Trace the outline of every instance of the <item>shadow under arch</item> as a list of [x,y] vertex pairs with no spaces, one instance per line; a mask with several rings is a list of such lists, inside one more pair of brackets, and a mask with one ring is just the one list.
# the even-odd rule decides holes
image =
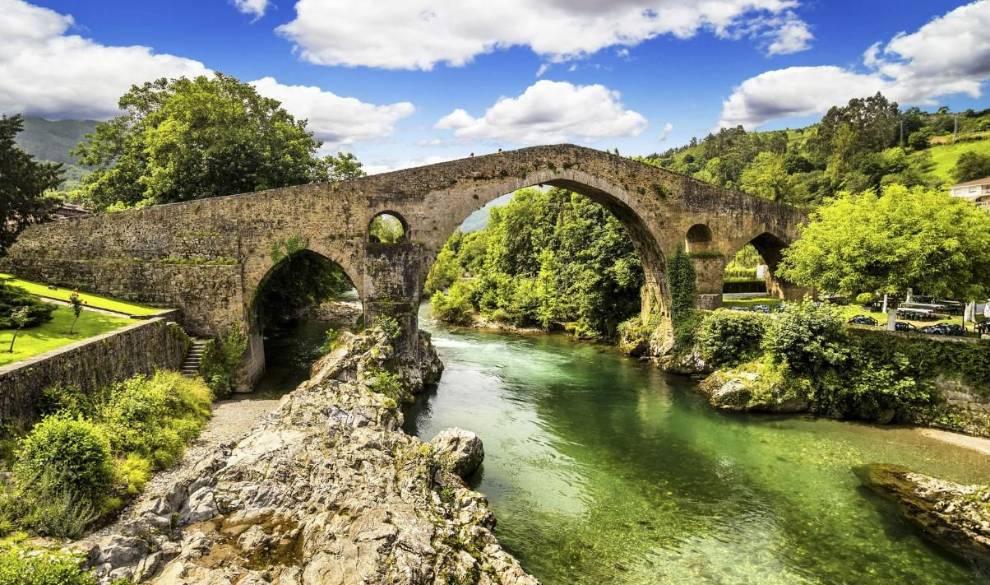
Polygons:
[[[641,294],[644,319],[651,310],[665,318],[669,317],[669,293],[666,280],[666,260],[659,234],[654,233],[648,226],[642,215],[646,211],[634,209],[630,203],[632,199],[624,189],[583,172],[567,169],[554,171],[544,170],[533,172],[522,178],[511,178],[472,189],[469,205],[449,205],[450,212],[437,231],[438,244],[424,265],[420,282],[424,282],[442,246],[471,214],[499,197],[530,187],[545,186],[557,187],[583,195],[600,205],[618,219],[627,233],[642,264],[644,273],[644,289]],[[418,234],[413,230],[413,242]]]
[[[274,328],[295,320],[301,310],[348,291],[358,291],[355,279],[343,265],[324,255],[309,248],[304,248],[289,253],[272,265],[261,279],[253,294],[248,308],[249,352],[251,379],[249,383],[253,386],[265,371],[265,338]],[[362,301],[359,291],[355,296],[358,302]]]

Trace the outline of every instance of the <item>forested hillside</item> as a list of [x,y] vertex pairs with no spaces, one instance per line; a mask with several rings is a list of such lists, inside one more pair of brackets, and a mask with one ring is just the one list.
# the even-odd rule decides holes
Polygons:
[[941,189],[957,182],[990,175],[990,110],[953,113],[944,108],[928,113],[915,108],[902,111],[896,104],[879,95],[853,100],[846,106],[832,108],[819,123],[802,129],[749,132],[740,127],[725,129],[684,146],[641,158],[645,162],[690,175],[701,180],[748,192],[771,199],[806,206],[814,206],[840,191],[860,192],[889,184],[920,185]]

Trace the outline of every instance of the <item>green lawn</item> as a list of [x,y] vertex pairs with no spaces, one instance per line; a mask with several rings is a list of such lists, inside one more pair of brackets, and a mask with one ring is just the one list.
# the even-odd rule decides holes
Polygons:
[[990,140],[983,140],[974,142],[962,142],[954,144],[950,144],[933,146],[925,151],[930,153],[935,166],[931,172],[948,185],[955,183],[950,173],[955,166],[960,155],[966,152],[975,152],[986,155],[990,155]]
[[121,328],[136,322],[128,318],[112,316],[91,311],[83,311],[75,327],[74,333],[70,335],[69,331],[74,318],[72,311],[69,307],[59,306],[53,313],[53,320],[36,327],[22,330],[17,337],[13,354],[8,351],[13,332],[9,330],[0,330],[0,366],[19,361],[38,354],[94,336]]
[[[149,307],[112,299],[97,295],[80,293],[81,298],[85,304],[91,307],[113,311],[136,316],[146,316],[155,315],[168,310],[159,308]],[[73,291],[69,289],[59,288],[52,289],[45,285],[19,279],[7,274],[0,273],[0,278],[7,284],[19,287],[36,296],[43,296],[60,300],[67,301]]]

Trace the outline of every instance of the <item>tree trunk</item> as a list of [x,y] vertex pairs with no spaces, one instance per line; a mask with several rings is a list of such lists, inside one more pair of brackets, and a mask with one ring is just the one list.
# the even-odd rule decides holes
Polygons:
[[19,329],[15,329],[17,330],[14,330],[9,349],[8,353],[13,353],[14,349],[14,344],[19,331]]

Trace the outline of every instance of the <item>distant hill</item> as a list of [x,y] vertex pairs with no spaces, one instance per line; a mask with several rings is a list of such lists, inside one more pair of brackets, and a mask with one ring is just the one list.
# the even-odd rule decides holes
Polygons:
[[63,163],[66,181],[62,188],[71,188],[86,174],[87,170],[76,164],[74,159],[69,153],[87,134],[94,131],[98,122],[90,120],[72,120],[50,121],[39,117],[25,116],[24,129],[15,140],[21,149],[40,160]]

